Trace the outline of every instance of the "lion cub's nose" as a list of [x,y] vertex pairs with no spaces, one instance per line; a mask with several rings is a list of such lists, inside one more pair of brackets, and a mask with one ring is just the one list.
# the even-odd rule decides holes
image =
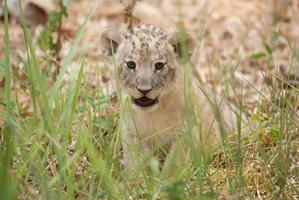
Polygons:
[[136,87],[138,91],[142,93],[144,95],[145,95],[151,91],[152,90],[152,86],[151,88],[148,88]]

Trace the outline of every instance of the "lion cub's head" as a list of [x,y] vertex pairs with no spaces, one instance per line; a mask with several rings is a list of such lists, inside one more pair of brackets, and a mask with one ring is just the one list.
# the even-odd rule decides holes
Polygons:
[[134,28],[133,30],[126,33],[112,29],[108,29],[104,31],[101,37],[101,43],[104,57],[112,63],[114,57],[122,87],[125,92],[126,93],[131,96],[135,108],[144,109],[151,109],[157,106],[163,98],[171,89],[177,80],[183,58],[188,58],[192,52],[194,45],[193,41],[188,34],[176,33],[168,34],[165,30],[149,25],[142,25],[144,26]]

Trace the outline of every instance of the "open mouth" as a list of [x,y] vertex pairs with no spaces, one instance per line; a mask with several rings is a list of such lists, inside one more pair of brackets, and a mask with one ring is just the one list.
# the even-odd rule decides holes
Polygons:
[[133,103],[138,106],[141,107],[145,108],[150,107],[154,105],[158,102],[158,97],[154,99],[146,98],[148,97],[144,96],[143,97],[136,99],[133,98]]

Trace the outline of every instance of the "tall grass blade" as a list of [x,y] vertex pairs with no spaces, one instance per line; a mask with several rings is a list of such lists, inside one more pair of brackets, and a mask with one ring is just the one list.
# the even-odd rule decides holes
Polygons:
[[53,106],[55,99],[58,93],[60,87],[63,81],[64,74],[65,74],[74,55],[78,46],[82,36],[84,33],[86,25],[90,17],[90,15],[95,5],[95,1],[94,1],[90,8],[84,21],[80,27],[80,28],[77,35],[66,56],[63,61],[62,67],[60,70],[59,74],[51,92],[50,97],[50,102],[51,106]]
[[49,102],[47,94],[47,90],[45,84],[45,79],[42,74],[39,66],[37,60],[34,47],[33,46],[31,37],[29,33],[28,27],[26,25],[23,13],[22,5],[20,0],[19,1],[19,7],[21,15],[20,16],[20,20],[22,27],[24,35],[25,43],[26,47],[27,55],[29,59],[28,61],[30,67],[32,64],[32,69],[33,69],[31,74],[32,76],[32,84],[33,88],[32,91],[38,89],[40,96],[40,101],[39,101],[42,117],[43,115],[45,125],[48,129],[50,133],[54,133],[54,120],[49,106]]
[[16,197],[15,193],[16,187],[15,188],[16,181],[14,177],[13,179],[12,173],[13,173],[11,169],[12,165],[12,161],[14,153],[14,145],[15,129],[13,119],[13,113],[14,109],[11,95],[12,71],[10,60],[10,55],[11,57],[10,51],[9,32],[8,17],[8,13],[7,0],[5,0],[4,3],[4,57],[5,79],[5,89],[4,94],[5,92],[4,98],[6,114],[5,115],[5,125],[0,130],[0,161],[1,161],[0,166],[0,190],[1,198],[8,199],[15,199]]

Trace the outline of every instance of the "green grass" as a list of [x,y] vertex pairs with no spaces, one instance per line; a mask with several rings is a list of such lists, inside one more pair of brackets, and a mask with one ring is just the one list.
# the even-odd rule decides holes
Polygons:
[[[121,98],[120,105],[127,104],[129,100],[119,94],[104,96],[100,87],[90,88],[84,74],[84,51],[77,61],[74,56],[89,19],[88,13],[67,55],[62,62],[62,67],[56,81],[50,85],[45,83],[49,78],[39,67],[40,60],[36,57],[30,34],[23,20],[21,20],[28,58],[25,62],[26,78],[26,92],[31,96],[33,111],[31,115],[23,115],[18,98],[11,93],[12,83],[22,82],[13,75],[10,59],[13,57],[10,48],[8,31],[9,30],[7,11],[5,15],[4,61],[0,63],[4,70],[5,88],[0,97],[1,102],[5,107],[5,112],[0,114],[0,119],[5,122],[0,128],[0,189],[1,199],[144,199],[217,199],[225,197],[229,199],[299,199],[299,152],[299,138],[298,134],[299,121],[294,102],[298,101],[298,86],[292,86],[286,91],[283,86],[289,85],[288,80],[280,80],[273,74],[269,75],[276,81],[266,85],[271,91],[271,97],[260,94],[261,99],[257,105],[257,112],[250,116],[251,133],[243,139],[242,134],[240,114],[243,109],[243,92],[238,92],[237,85],[231,75],[234,71],[219,73],[219,80],[226,82],[224,95],[231,90],[237,97],[237,123],[240,127],[235,137],[223,138],[218,151],[208,151],[200,146],[193,145],[191,134],[195,129],[201,135],[200,108],[196,107],[191,100],[186,107],[187,121],[186,136],[178,140],[182,143],[189,145],[185,161],[174,170],[173,165],[175,157],[181,153],[179,147],[166,156],[164,164],[160,163],[157,157],[149,155],[139,148],[134,147],[138,163],[131,174],[123,169],[121,163],[122,151],[120,143],[120,133],[124,112],[120,106],[115,106],[116,97]],[[66,69],[72,60],[76,60],[78,64],[77,69],[73,71],[64,92],[61,88]],[[185,77],[185,96],[189,97],[191,88],[189,79]],[[216,116],[220,112],[214,104]]]

